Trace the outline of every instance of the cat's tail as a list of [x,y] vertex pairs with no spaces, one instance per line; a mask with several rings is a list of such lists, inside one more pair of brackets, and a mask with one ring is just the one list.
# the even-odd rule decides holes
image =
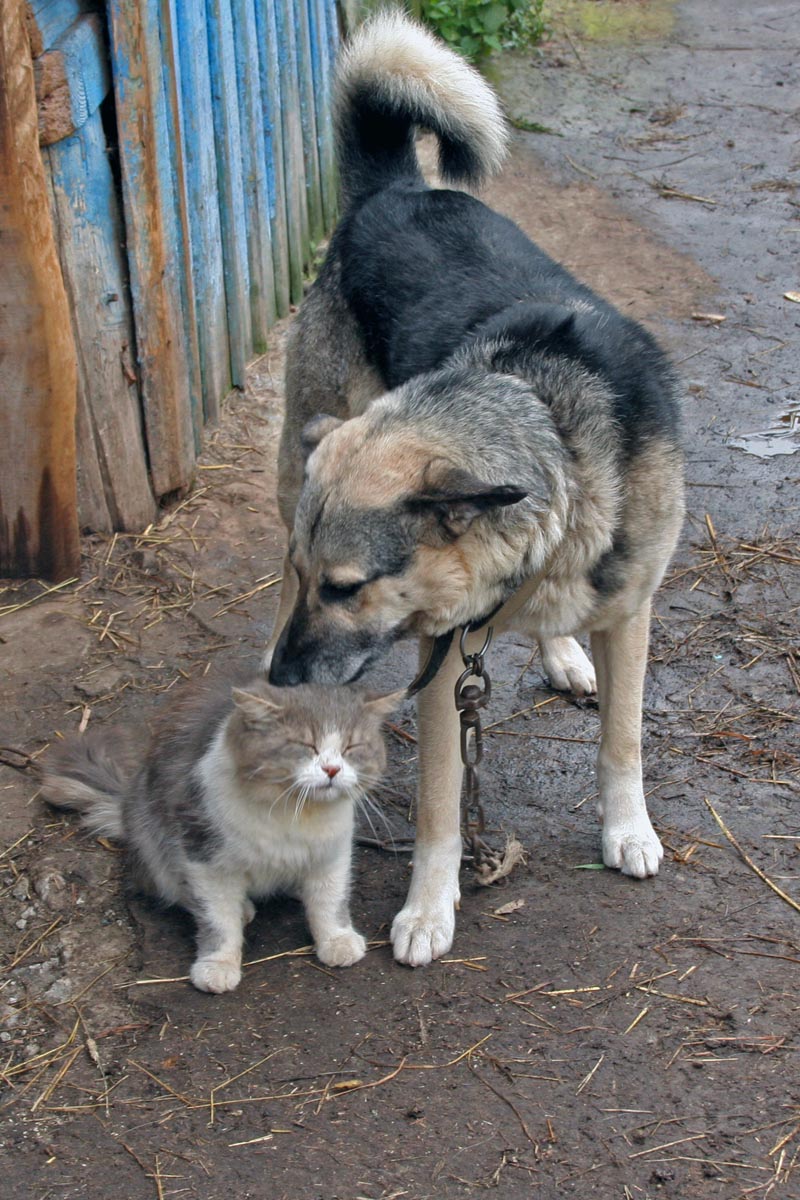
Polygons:
[[136,768],[134,749],[125,737],[110,731],[102,731],[61,743],[50,751],[41,769],[41,796],[53,807],[79,812],[84,825],[96,835],[124,841],[123,798]]
[[429,130],[438,137],[440,173],[445,181],[460,184],[478,184],[498,170],[505,155],[508,134],[497,97],[478,72],[431,33],[398,10],[380,12],[363,24],[341,56],[337,70],[334,106],[340,174],[346,204],[402,178],[421,179],[413,138],[417,127]]

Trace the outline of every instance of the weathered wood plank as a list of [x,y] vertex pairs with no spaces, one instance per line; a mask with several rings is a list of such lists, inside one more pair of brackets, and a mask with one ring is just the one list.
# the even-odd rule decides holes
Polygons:
[[319,245],[325,233],[321,186],[315,98],[315,85],[309,15],[307,0],[294,0],[293,6],[296,25],[296,51],[304,166],[306,201],[308,216],[309,239],[311,252]]
[[235,386],[244,388],[246,365],[252,351],[252,328],[249,298],[249,279],[242,165],[242,154],[233,34],[230,0],[206,0],[214,135],[217,159],[218,195],[220,210],[226,302],[227,307],[232,379]]
[[38,119],[31,56],[22,0],[6,0],[0,7],[0,236],[3,257],[0,275],[0,575],[40,575],[58,581],[76,573],[79,562],[75,452],[76,364],[66,296],[57,257],[44,170],[38,144]]
[[184,340],[180,290],[175,261],[180,252],[176,223],[167,129],[158,14],[155,6],[131,0],[108,0],[112,57],[130,277],[148,452],[154,491],[158,497],[186,488],[192,477],[195,455],[189,388],[190,371]]
[[303,294],[303,274],[309,247],[308,213],[304,184],[304,163],[299,91],[292,0],[274,0],[276,27],[276,40],[280,81],[283,157],[289,246],[290,296],[293,303],[299,303]]
[[180,67],[180,95],[195,306],[193,316],[198,332],[204,414],[207,421],[217,420],[221,400],[231,388],[231,375],[219,207],[217,201],[217,163],[214,143],[209,58],[205,5],[193,0],[176,0],[176,42]]
[[175,0],[159,0],[160,8],[165,84],[166,118],[171,155],[176,228],[180,251],[177,261],[185,342],[189,369],[189,390],[195,449],[199,453],[202,443],[202,431],[205,420],[199,340],[195,299],[187,175],[186,171],[184,125],[181,92],[181,68],[177,46],[178,32]]
[[[70,306],[78,360],[79,405],[85,410],[78,445],[81,526],[99,530],[139,530],[154,518],[155,504],[148,475],[137,383],[132,367],[134,331],[122,248],[124,234],[99,111],[71,138],[61,140],[46,151],[50,167],[61,263]],[[84,472],[82,464],[98,462],[99,482],[91,468]],[[104,504],[108,516],[105,525],[95,525]],[[99,483],[102,487],[102,501],[89,493]]]
[[250,299],[253,353],[263,353],[267,346],[267,334],[276,317],[276,305],[266,153],[262,130],[263,122],[263,102],[261,94],[258,38],[254,0],[232,0],[240,119],[246,230],[250,286]]
[[102,0],[26,0],[25,11],[26,22],[32,56],[36,58],[54,45],[76,19],[84,13],[102,11]]
[[55,44],[35,61],[34,68],[38,103],[40,144],[49,145],[81,128],[97,109],[110,90],[110,75],[102,18],[97,14],[91,14],[77,19]]
[[261,99],[264,143],[270,210],[271,237],[277,312],[280,317],[289,312],[290,290],[289,241],[285,177],[283,161],[283,135],[281,113],[280,70],[278,56],[278,44],[274,0],[255,0],[257,36],[260,54]]
[[335,165],[332,108],[332,72],[335,55],[336,39],[330,37],[328,7],[326,0],[308,0],[311,62],[313,70],[313,85],[316,119],[323,218],[325,229],[330,231],[338,213],[337,188],[337,177]]

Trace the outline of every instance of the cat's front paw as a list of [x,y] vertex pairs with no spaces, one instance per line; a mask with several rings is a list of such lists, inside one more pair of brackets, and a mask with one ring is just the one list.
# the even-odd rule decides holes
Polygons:
[[190,978],[193,985],[199,990],[206,992],[218,994],[233,991],[238,985],[241,979],[241,966],[239,962],[209,958],[200,958],[192,966],[190,972]]
[[351,928],[339,934],[318,942],[315,948],[317,956],[322,963],[329,966],[344,967],[352,965],[364,957],[366,950],[366,941],[355,929]]

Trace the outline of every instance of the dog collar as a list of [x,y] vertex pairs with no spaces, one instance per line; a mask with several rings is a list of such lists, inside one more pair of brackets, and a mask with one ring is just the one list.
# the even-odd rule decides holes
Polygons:
[[424,689],[435,677],[448,653],[457,629],[461,630],[462,642],[466,632],[475,632],[485,627],[507,602],[510,597],[506,596],[491,610],[483,616],[471,621],[463,626],[457,626],[433,639],[428,658],[415,678],[406,690],[406,698],[411,698]]

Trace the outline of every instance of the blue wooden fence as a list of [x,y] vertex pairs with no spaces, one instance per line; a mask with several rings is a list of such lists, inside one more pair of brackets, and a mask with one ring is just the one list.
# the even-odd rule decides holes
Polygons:
[[81,524],[97,529],[138,528],[153,514],[156,501],[189,485],[205,422],[218,418],[221,401],[232,386],[244,386],[246,363],[266,348],[270,326],[302,297],[303,280],[317,244],[334,221],[336,205],[330,99],[332,68],[338,42],[336,0],[106,0],[29,0],[29,30],[36,71],[43,152],[50,179],[62,267],[73,309],[79,364],[78,447]]

